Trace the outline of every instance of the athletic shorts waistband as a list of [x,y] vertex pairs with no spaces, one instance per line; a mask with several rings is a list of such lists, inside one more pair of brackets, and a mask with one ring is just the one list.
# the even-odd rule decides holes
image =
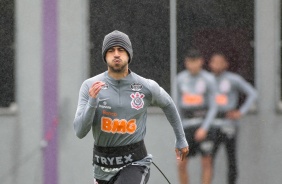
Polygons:
[[139,141],[139,142],[123,146],[113,147],[105,147],[94,145],[93,154],[93,164],[104,167],[113,168],[117,168],[142,159],[147,156],[147,151],[144,142],[144,140]]

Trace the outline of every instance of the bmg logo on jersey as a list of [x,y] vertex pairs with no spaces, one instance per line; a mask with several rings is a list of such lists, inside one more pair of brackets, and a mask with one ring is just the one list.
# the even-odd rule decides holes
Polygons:
[[131,105],[131,107],[137,110],[141,109],[142,107],[143,109],[144,103],[143,98],[146,96],[142,93],[136,92],[137,93],[133,93],[129,96],[132,98]]
[[111,133],[115,134],[114,133],[126,134],[124,133],[132,134],[136,131],[137,127],[136,123],[136,119],[131,119],[128,121],[124,119],[112,119],[108,117],[102,117],[101,120],[101,130],[105,132]]

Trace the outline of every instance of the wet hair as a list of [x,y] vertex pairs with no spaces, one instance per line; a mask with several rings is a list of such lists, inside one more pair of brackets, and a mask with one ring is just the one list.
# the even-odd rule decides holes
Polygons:
[[185,59],[189,58],[190,59],[196,59],[203,58],[203,56],[201,52],[199,50],[195,49],[192,49],[188,50],[188,51],[185,56]]

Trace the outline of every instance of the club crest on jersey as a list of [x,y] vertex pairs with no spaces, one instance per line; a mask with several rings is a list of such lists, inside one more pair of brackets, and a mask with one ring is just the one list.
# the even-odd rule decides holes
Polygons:
[[133,91],[139,91],[143,88],[142,84],[138,83],[132,83],[130,86]]
[[131,103],[131,107],[137,110],[141,109],[142,107],[143,109],[144,103],[143,98],[146,96],[142,93],[136,92],[134,94],[133,92],[130,96],[132,99]]
[[204,94],[206,90],[206,84],[204,80],[200,79],[201,80],[198,80],[196,84],[195,89],[197,93]]
[[222,80],[220,83],[219,88],[220,92],[225,93],[226,93],[230,92],[231,88],[231,85],[229,80],[225,79],[226,80]]

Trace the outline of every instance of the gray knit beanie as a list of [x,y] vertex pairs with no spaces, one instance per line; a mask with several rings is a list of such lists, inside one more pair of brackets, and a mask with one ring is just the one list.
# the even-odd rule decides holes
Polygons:
[[127,52],[129,56],[129,60],[128,63],[130,63],[132,59],[133,55],[133,51],[130,39],[129,38],[126,34],[117,30],[114,31],[106,35],[103,42],[102,51],[102,57],[104,62],[106,62],[105,57],[107,50],[114,46],[119,46],[124,48]]

